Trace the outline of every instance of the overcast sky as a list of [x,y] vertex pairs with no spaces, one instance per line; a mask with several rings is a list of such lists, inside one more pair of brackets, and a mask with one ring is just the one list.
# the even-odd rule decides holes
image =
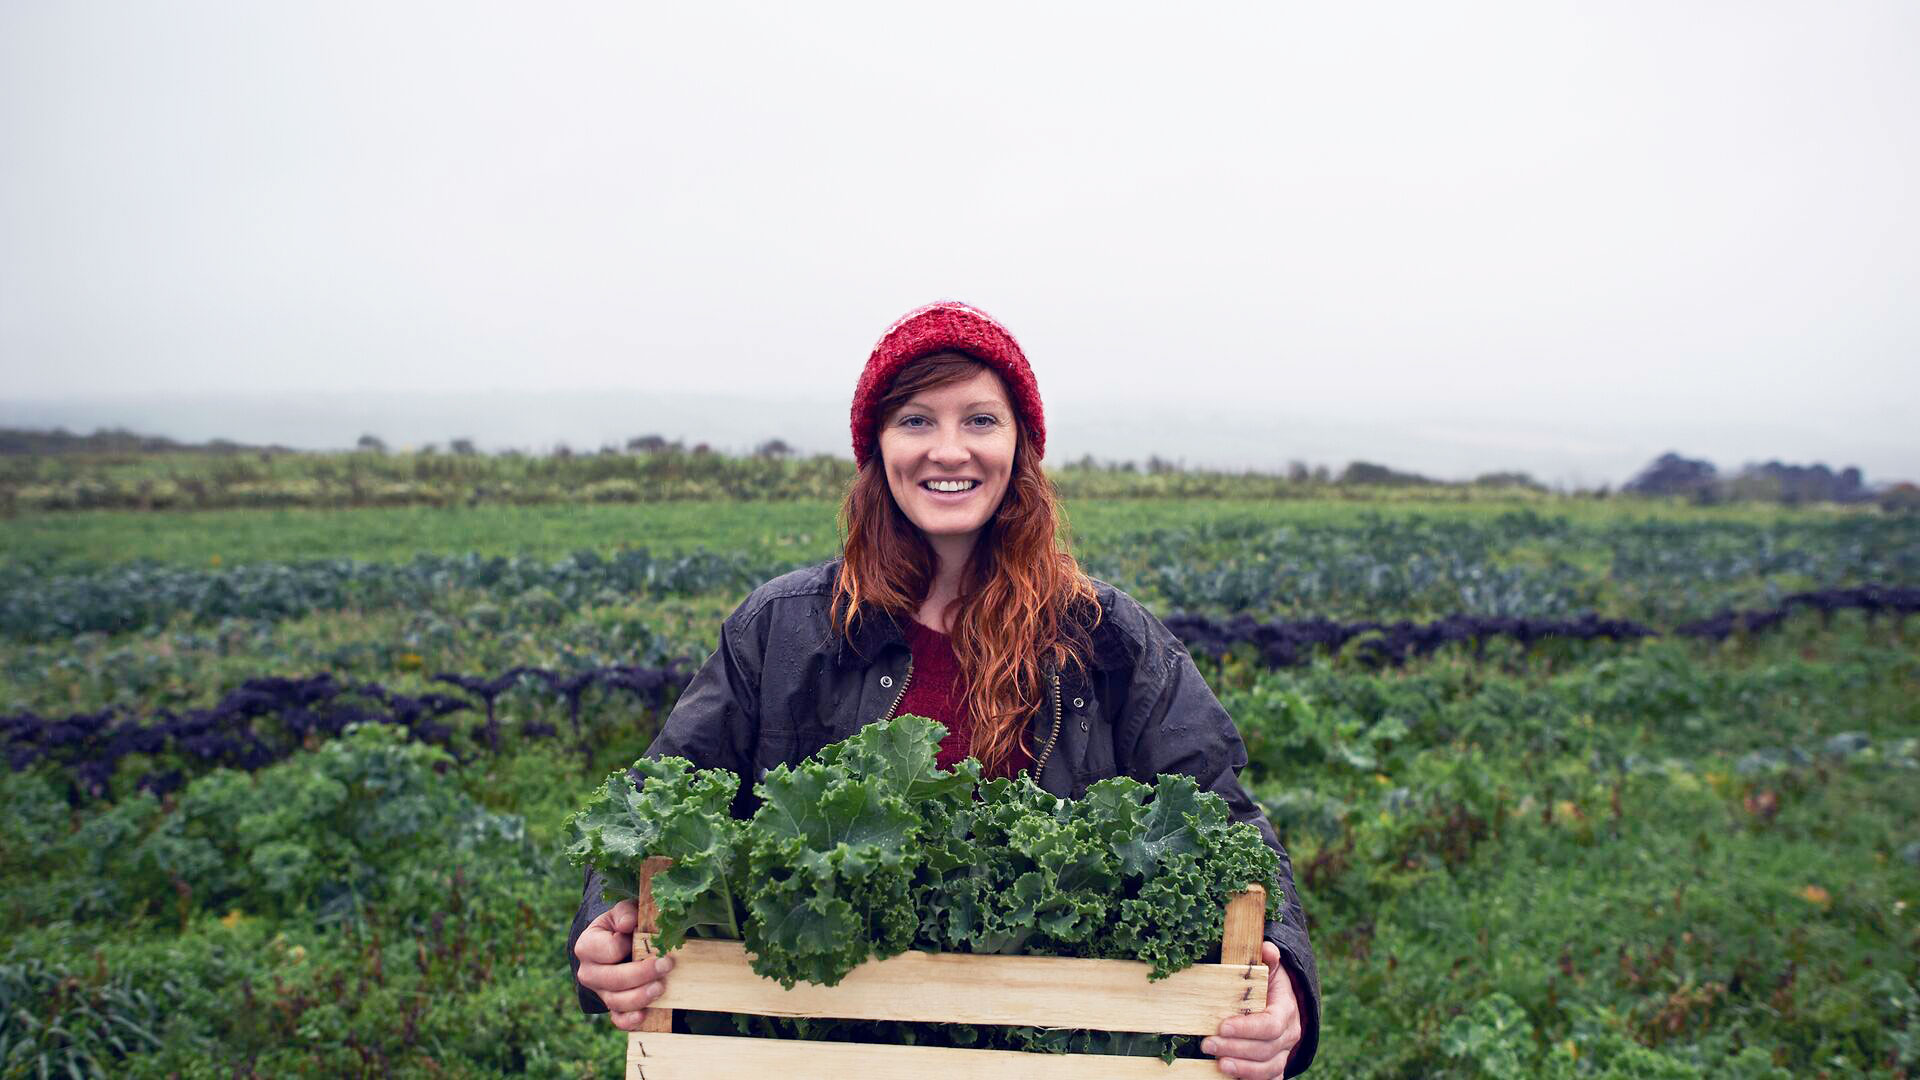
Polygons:
[[1328,457],[1311,432],[1424,429],[1485,452],[1459,467],[1528,467],[1530,455],[1611,463],[1674,448],[1731,464],[1767,456],[1859,463],[1873,476],[1919,477],[1920,123],[1920,5],[1833,2],[1208,5],[885,4],[21,3],[0,4],[0,352],[9,417],[77,398],[421,394],[451,391],[740,392],[842,408],[874,337],[902,310],[938,296],[968,299],[1006,321],[1026,347],[1049,407],[1094,429],[1106,401],[1175,419],[1226,415],[1281,459]]

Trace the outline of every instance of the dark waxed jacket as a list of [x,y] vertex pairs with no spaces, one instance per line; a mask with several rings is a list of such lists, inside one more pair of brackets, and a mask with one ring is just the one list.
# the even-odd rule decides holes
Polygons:
[[[1317,1046],[1321,1005],[1317,972],[1288,858],[1273,829],[1236,778],[1247,759],[1242,738],[1179,640],[1139,603],[1105,582],[1095,582],[1101,616],[1093,632],[1090,671],[1069,670],[1053,677],[1048,704],[1033,718],[1028,736],[1039,785],[1057,797],[1079,798],[1097,781],[1123,774],[1148,783],[1159,773],[1185,773],[1226,800],[1235,819],[1253,823],[1279,856],[1278,886],[1285,898],[1282,920],[1268,922],[1265,936],[1276,944],[1299,998],[1303,1037],[1287,1068],[1293,1076],[1309,1065]],[[853,637],[841,637],[830,626],[830,608],[839,559],[773,579],[755,590],[723,624],[718,645],[679,698],[646,756],[681,756],[704,768],[726,768],[744,778],[733,812],[743,818],[754,810],[753,784],[776,764],[792,764],[892,713],[909,677],[911,654],[897,622],[886,616],[859,619]],[[590,922],[610,906],[600,899],[600,876],[590,871],[566,947],[575,974],[574,943]],[[608,1011],[598,995],[575,982],[582,1009],[590,1014]]]

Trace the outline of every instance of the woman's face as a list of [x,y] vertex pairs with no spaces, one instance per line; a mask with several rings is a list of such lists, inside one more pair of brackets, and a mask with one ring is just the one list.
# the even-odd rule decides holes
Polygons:
[[893,499],[909,519],[931,539],[940,537],[973,540],[998,507],[1009,486],[1017,437],[1015,418],[1004,383],[996,373],[984,367],[973,377],[924,390],[882,418],[877,442]]

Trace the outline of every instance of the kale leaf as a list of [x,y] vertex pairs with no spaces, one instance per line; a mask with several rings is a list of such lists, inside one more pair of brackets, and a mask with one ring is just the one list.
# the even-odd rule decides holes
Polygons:
[[932,807],[936,820],[969,797],[978,777],[977,762],[955,773],[937,768],[936,755],[946,728],[927,718],[908,716],[870,726],[795,767],[775,766],[755,789],[762,801],[749,830],[746,940],[754,971],[790,987],[799,979],[833,986],[864,959],[896,955],[912,945],[919,922],[914,896],[914,879],[926,855],[921,842],[930,825],[919,807]]
[[629,770],[614,771],[567,823],[571,840],[565,852],[574,863],[599,868],[606,880],[602,898],[612,902],[637,896],[641,863],[650,855],[672,858],[672,865],[652,878],[651,890],[656,909],[656,944],[662,952],[678,946],[688,935],[740,938],[740,922],[736,899],[740,892],[747,824],[731,817],[729,808],[740,780],[728,770],[697,770],[684,758],[638,759]]

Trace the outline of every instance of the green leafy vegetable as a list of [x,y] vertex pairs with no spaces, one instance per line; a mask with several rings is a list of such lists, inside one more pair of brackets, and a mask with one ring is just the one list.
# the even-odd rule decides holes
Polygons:
[[[979,762],[969,759],[950,772],[935,764],[944,727],[924,717],[907,716],[872,725],[795,766],[775,766],[754,789],[762,802],[749,823],[728,816],[738,781],[726,771],[696,770],[683,759],[643,760],[609,778],[569,820],[573,838],[568,855],[606,874],[608,900],[635,895],[640,864],[649,856],[669,856],[674,865],[653,879],[661,948],[669,950],[690,934],[744,939],[755,971],[791,987],[800,980],[834,986],[858,963],[917,947],[938,951],[1096,956],[1145,960],[1157,979],[1204,959],[1220,940],[1226,901],[1250,884],[1271,882],[1278,860],[1253,827],[1232,821],[1225,803],[1184,775],[1161,776],[1152,787],[1124,777],[1101,781],[1076,802],[1055,798],[1026,776],[980,782]],[[1269,916],[1279,910],[1279,897],[1269,897]]]
[[696,770],[683,758],[637,760],[630,770],[614,771],[581,809],[567,820],[572,837],[566,853],[576,863],[598,867],[607,880],[602,896],[611,902],[637,896],[641,863],[650,855],[672,858],[672,866],[652,877],[651,892],[657,911],[657,944],[662,951],[673,949],[689,936],[741,937],[736,905],[746,826],[728,813],[739,779],[725,770]]

